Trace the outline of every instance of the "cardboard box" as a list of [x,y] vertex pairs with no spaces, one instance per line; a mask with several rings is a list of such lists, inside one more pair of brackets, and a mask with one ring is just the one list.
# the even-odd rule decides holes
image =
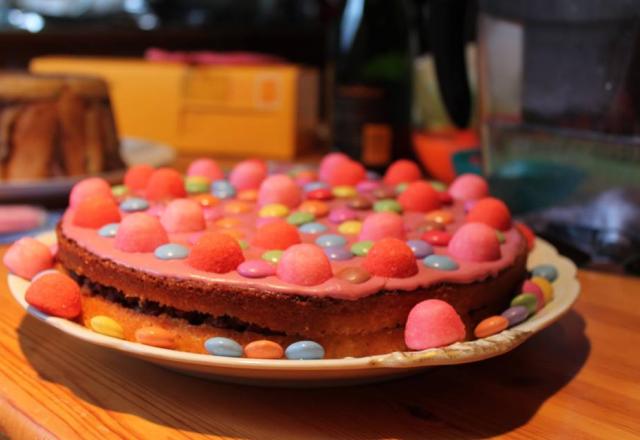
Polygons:
[[111,97],[120,134],[165,142],[184,152],[237,157],[255,156],[282,159],[290,159],[313,145],[318,115],[318,76],[316,71],[293,65],[223,66],[193,66],[176,63],[149,62],[141,59],[46,56],[33,59],[30,66],[31,72],[82,74],[102,77],[110,85]]

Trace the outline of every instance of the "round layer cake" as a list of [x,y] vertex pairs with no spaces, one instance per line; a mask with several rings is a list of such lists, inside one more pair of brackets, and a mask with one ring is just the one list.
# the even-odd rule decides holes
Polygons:
[[117,323],[125,339],[139,340],[140,328],[159,328],[171,335],[171,349],[206,353],[205,342],[213,337],[229,338],[244,346],[256,340],[269,340],[284,346],[307,339],[323,345],[326,357],[361,356],[406,350],[405,323],[414,306],[434,298],[452,305],[464,325],[466,339],[473,338],[473,330],[480,321],[506,309],[526,275],[527,244],[503,203],[488,196],[486,182],[475,176],[462,176],[448,188],[438,182],[423,181],[414,163],[397,163],[380,179],[340,154],[326,156],[318,170],[299,166],[270,170],[257,159],[239,163],[226,177],[212,160],[196,160],[185,177],[170,169],[131,169],[123,186],[109,193],[96,180],[80,182],[71,194],[71,204],[58,227],[58,260],[82,287],[82,320],[89,328],[96,317],[108,317]]

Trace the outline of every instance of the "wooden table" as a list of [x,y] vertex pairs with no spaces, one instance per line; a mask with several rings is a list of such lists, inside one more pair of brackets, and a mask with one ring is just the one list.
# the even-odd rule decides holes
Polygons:
[[574,309],[559,321],[509,354],[479,363],[433,369],[413,377],[380,384],[333,389],[274,389],[215,383],[174,373],[135,359],[81,342],[54,330],[24,313],[8,294],[5,267],[0,267],[0,430],[12,438],[122,438],[175,439],[186,438],[283,439],[470,438],[501,436],[516,438],[587,438],[620,439],[640,436],[640,279],[581,271],[582,295]]

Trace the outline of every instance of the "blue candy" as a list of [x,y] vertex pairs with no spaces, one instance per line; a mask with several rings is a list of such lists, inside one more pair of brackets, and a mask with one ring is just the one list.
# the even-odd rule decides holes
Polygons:
[[226,180],[217,180],[211,183],[211,193],[215,196],[221,199],[227,199],[235,197],[236,193],[235,188],[231,184],[231,183]]
[[330,260],[341,261],[352,259],[353,255],[347,248],[343,247],[328,247],[323,249],[326,255]]
[[243,354],[243,350],[242,346],[235,341],[231,339],[223,337],[213,337],[205,341],[204,345],[207,352],[213,355],[229,357],[241,357]]
[[381,178],[380,174],[374,171],[367,171],[366,174],[366,178],[369,180],[380,180]]
[[153,254],[158,258],[163,260],[182,259],[186,258],[188,256],[189,252],[188,248],[182,245],[178,244],[169,243],[169,244],[162,245],[156,248]]
[[429,255],[433,254],[433,247],[428,243],[422,240],[407,240],[407,244],[411,249],[416,257],[417,258],[423,258]]
[[311,222],[313,223],[307,223],[299,227],[299,231],[303,233],[310,234],[317,234],[325,232],[328,228],[324,224],[315,222]]
[[113,237],[116,235],[119,225],[118,223],[111,223],[106,225],[99,229],[98,234],[103,237],[107,237],[108,238]]
[[321,247],[338,247],[346,245],[346,239],[342,236],[334,234],[325,234],[327,235],[322,235],[315,240],[316,244]]
[[149,203],[144,198],[131,197],[123,201],[120,205],[120,210],[127,212],[135,212],[147,210],[149,207]]
[[423,259],[423,264],[430,268],[447,271],[452,271],[458,269],[458,264],[450,258],[446,256],[442,255],[430,255]]
[[317,189],[328,188],[328,184],[318,181],[313,181],[315,182],[311,182],[304,185],[303,188],[305,192],[310,192]]
[[306,341],[300,341],[293,343],[286,348],[285,355],[288,359],[295,360],[311,360],[322,359],[325,354],[324,348],[319,344],[313,341],[304,340]]
[[547,264],[542,264],[544,265],[539,265],[533,268],[532,272],[533,276],[541,277],[546,279],[550,282],[554,282],[558,276],[558,272],[555,266]]

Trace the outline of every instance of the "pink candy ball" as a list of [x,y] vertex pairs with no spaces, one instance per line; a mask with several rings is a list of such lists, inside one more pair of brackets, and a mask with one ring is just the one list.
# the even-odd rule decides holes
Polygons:
[[212,181],[222,179],[224,179],[224,174],[218,165],[216,161],[208,158],[201,158],[192,162],[189,167],[187,171],[187,176],[191,177],[194,176],[205,177]]
[[230,173],[229,180],[232,185],[239,191],[250,189],[255,189],[259,188],[261,183],[267,176],[267,169],[266,164],[262,161],[254,159],[243,161],[237,164]]
[[193,200],[189,199],[175,199],[168,204],[161,216],[160,220],[163,227],[169,232],[177,233],[178,232],[193,232],[202,230],[206,227],[203,210],[200,204]]
[[104,196],[113,199],[111,188],[107,181],[98,177],[93,177],[82,180],[74,185],[70,193],[69,202],[70,207],[75,207],[83,200],[89,197]]
[[339,153],[331,153],[324,158],[320,165],[319,172],[319,176],[320,180],[324,181],[334,186],[345,185],[353,186],[364,180],[366,176],[366,170],[362,164],[351,159],[346,155]]
[[332,277],[332,272],[330,263],[324,252],[318,246],[311,244],[298,244],[290,247],[284,251],[278,264],[276,272],[278,277],[284,281],[293,284],[307,286],[311,286],[320,284]]
[[465,339],[466,333],[464,324],[455,309],[445,301],[433,299],[420,302],[413,307],[408,316],[406,324],[404,337],[406,346],[412,350],[423,350],[438,347],[442,347]]
[[115,247],[122,251],[131,253],[142,252],[152,252],[159,246],[168,243],[168,235],[160,222],[156,217],[143,213],[134,213],[125,217],[119,225],[115,238]]
[[467,223],[458,229],[451,239],[448,245],[448,253],[456,259],[462,261],[479,262],[494,261],[500,259],[501,255],[500,246],[496,231],[492,228],[482,223]]
[[23,278],[30,279],[40,272],[53,267],[53,256],[49,248],[44,244],[39,241],[29,237],[24,237],[15,242],[6,252],[3,258],[4,265],[13,273]]
[[448,190],[449,194],[455,199],[462,200],[476,200],[489,196],[489,191],[488,184],[484,178],[475,174],[462,174],[454,180]]
[[266,178],[262,183],[259,190],[258,203],[262,206],[273,203],[278,203],[286,205],[290,208],[294,208],[299,205],[302,199],[302,192],[300,188],[289,176],[282,174],[277,174]]
[[324,156],[320,163],[318,170],[318,176],[320,180],[327,182],[332,174],[334,169],[342,162],[351,160],[346,154],[334,152]]
[[380,212],[371,214],[364,219],[361,232],[359,236],[359,240],[369,240],[376,241],[385,238],[395,238],[403,240],[405,239],[405,231],[403,219],[400,215],[392,212]]

